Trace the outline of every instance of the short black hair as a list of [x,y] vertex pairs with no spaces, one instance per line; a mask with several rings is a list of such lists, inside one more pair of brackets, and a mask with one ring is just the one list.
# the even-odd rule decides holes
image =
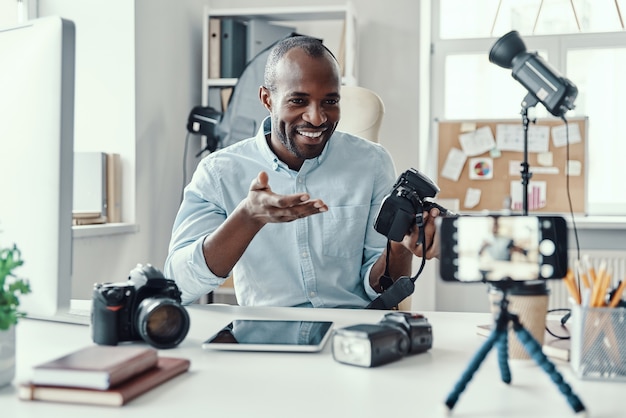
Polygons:
[[271,50],[266,63],[264,75],[264,86],[271,91],[275,91],[275,84],[277,75],[276,68],[278,63],[289,50],[296,48],[301,48],[308,56],[316,58],[322,57],[327,54],[337,63],[336,56],[323,44],[321,40],[310,36],[296,35],[284,39],[278,42]]

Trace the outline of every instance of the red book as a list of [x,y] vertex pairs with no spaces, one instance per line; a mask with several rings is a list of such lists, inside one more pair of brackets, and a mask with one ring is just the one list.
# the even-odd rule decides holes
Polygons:
[[176,376],[185,372],[190,368],[190,360],[181,358],[160,357],[155,367],[133,377],[118,385],[106,390],[40,385],[29,383],[20,384],[18,388],[18,395],[21,400],[59,402],[81,404],[87,404],[107,406],[121,406]]
[[64,386],[97,389],[104,390],[116,385],[135,375],[143,372],[157,364],[158,353],[155,349],[143,346],[119,346],[91,345],[63,356],[35,366],[33,370],[32,383],[39,385]]

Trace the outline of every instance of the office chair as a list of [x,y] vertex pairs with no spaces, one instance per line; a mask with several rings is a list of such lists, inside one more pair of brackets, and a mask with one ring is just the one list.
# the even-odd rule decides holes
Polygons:
[[381,99],[377,94],[370,90],[359,86],[347,86],[343,85],[340,92],[341,98],[340,102],[341,114],[341,118],[337,127],[337,130],[349,133],[369,140],[374,142],[378,142],[380,129],[384,113],[384,105]]

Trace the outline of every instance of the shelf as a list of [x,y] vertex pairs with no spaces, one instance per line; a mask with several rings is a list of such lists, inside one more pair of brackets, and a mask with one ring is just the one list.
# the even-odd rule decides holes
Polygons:
[[[218,9],[205,6],[203,41],[203,51],[202,70],[203,76],[201,97],[203,106],[222,107],[216,106],[216,93],[209,90],[236,86],[238,78],[209,78],[209,22],[213,18],[235,18],[242,21],[248,21],[254,19],[264,20],[268,22],[293,22],[299,33],[306,33],[307,35],[319,37],[328,41],[336,56],[342,60],[344,75],[342,79],[342,84],[349,85],[357,85],[356,66],[356,19],[352,3],[348,1],[342,5],[318,6],[270,7],[230,8]],[[333,41],[340,45],[332,45]]]
[[135,233],[139,231],[138,225],[131,223],[107,223],[104,224],[72,226],[72,235],[75,239],[114,235],[119,234],[128,234]]
[[[234,87],[239,79],[237,78],[225,78],[221,79],[209,78],[206,83],[208,88],[230,87]],[[353,77],[342,77],[342,85],[356,85],[356,79]]]
[[218,79],[214,78],[209,78],[207,81],[207,86],[210,87],[230,87],[235,86],[238,80],[238,78],[222,78]]
[[278,7],[256,8],[228,9],[212,9],[208,8],[207,14],[213,17],[245,17],[246,20],[255,19],[261,19],[269,21],[287,21],[310,20],[336,20],[345,18],[350,8],[350,5],[340,6],[321,6],[299,7]]

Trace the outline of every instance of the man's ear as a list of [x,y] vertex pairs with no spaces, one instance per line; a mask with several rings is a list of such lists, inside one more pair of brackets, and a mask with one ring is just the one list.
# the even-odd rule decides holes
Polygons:
[[270,91],[265,86],[261,86],[259,90],[259,97],[262,104],[267,110],[271,113],[272,104]]

